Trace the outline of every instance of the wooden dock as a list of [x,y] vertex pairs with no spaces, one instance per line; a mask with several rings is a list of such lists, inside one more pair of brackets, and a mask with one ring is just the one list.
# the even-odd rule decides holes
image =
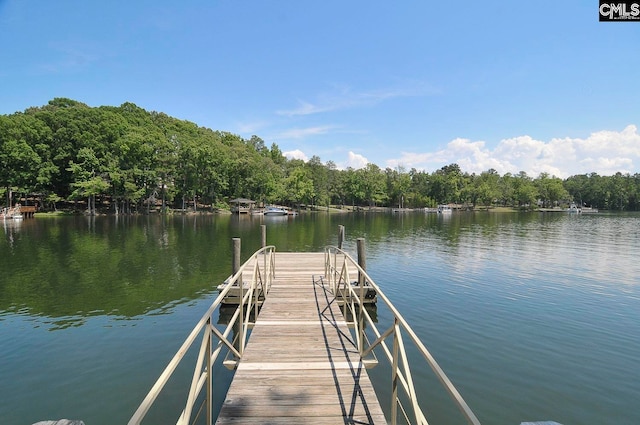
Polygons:
[[[176,425],[190,425],[205,417],[205,423],[232,424],[384,424],[410,423],[425,424],[427,420],[412,375],[406,344],[418,353],[412,362],[423,361],[416,368],[432,370],[470,425],[480,425],[480,422],[416,334],[367,272],[363,238],[357,240],[358,261],[339,247],[326,247],[323,253],[279,253],[274,246],[266,246],[263,226],[263,246],[240,266],[240,240],[234,237],[233,271],[215,299],[160,375],[130,419],[128,425],[140,425],[163,389],[189,351],[199,349],[185,404]],[[379,364],[380,359],[390,366],[390,397],[386,419],[365,368]],[[213,393],[218,381],[214,377],[216,364],[236,369],[221,409],[213,407]],[[236,288],[242,301],[235,303],[235,310],[225,327],[216,327],[214,315],[231,291]],[[381,332],[378,320],[371,317],[365,303],[368,290],[372,290],[389,311]],[[260,297],[264,300],[258,315],[258,308]],[[349,317],[349,323],[343,316],[343,309]]]
[[324,285],[324,253],[276,253],[276,266],[275,278],[255,324],[217,420],[216,424],[387,424],[385,418],[346,322],[334,297]]

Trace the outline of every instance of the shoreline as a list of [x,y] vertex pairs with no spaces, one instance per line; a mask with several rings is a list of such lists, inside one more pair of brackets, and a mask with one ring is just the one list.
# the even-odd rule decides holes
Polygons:
[[[45,218],[50,217],[73,216],[142,216],[165,215],[230,215],[234,214],[230,210],[222,209],[218,209],[214,211],[208,210],[196,210],[168,209],[164,213],[158,210],[147,212],[120,213],[116,214],[110,211],[99,211],[91,215],[87,211],[68,210],[46,211],[35,212],[35,217]],[[298,214],[311,214],[318,213],[339,214],[362,213],[385,213],[392,214],[415,213],[431,213],[423,208],[401,208],[375,206],[371,207],[349,206],[340,207],[332,206],[328,207],[322,206],[306,206],[298,209],[291,209]],[[540,209],[522,209],[510,207],[475,207],[473,208],[459,208],[454,210],[457,212],[510,213],[543,211]],[[261,215],[248,213],[240,215]],[[557,209],[556,212],[560,212],[565,210]]]

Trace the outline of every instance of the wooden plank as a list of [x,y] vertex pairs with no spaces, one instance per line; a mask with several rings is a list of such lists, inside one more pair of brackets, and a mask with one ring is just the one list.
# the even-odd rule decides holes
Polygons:
[[236,404],[223,404],[223,410],[227,416],[240,417],[246,418],[251,417],[263,418],[265,423],[269,423],[271,418],[276,417],[295,417],[299,418],[300,424],[304,424],[307,418],[312,417],[325,418],[328,423],[335,423],[338,419],[340,423],[344,423],[344,417],[348,417],[354,415],[362,416],[370,414],[367,404],[355,403],[352,405],[333,402],[326,404],[318,404],[313,400],[309,400],[309,403],[287,404],[273,403],[256,405],[253,398],[249,403],[245,398]]
[[216,423],[221,425],[234,423],[253,424],[263,423],[300,424],[387,423],[342,313],[319,277],[324,273],[324,253],[276,253],[275,280],[260,312]]
[[[300,417],[274,417],[265,422],[265,418],[259,417],[240,417],[234,418],[228,417],[219,419],[216,423],[219,425],[238,424],[255,425],[273,424],[288,425],[299,425],[302,423],[306,425],[327,425],[327,417],[322,417],[318,418],[310,417],[304,418],[304,422],[300,422]],[[358,424],[365,424],[370,422],[368,417],[354,415],[349,417],[348,422],[341,418],[334,418],[335,420],[329,423],[343,424],[347,423]],[[385,423],[381,418],[376,418],[374,423]]]

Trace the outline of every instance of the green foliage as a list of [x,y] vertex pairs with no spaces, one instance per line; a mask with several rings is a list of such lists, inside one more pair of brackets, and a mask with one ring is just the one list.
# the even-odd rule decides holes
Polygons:
[[618,174],[611,176],[600,176],[594,173],[569,177],[566,181],[544,173],[534,179],[523,172],[501,176],[493,168],[477,175],[463,172],[457,164],[450,164],[430,173],[413,169],[408,172],[403,168],[381,170],[376,164],[369,164],[363,169],[338,169],[333,162],[322,163],[317,155],[307,161],[287,160],[275,142],[269,149],[257,134],[246,140],[235,134],[200,127],[193,123],[170,117],[163,113],[147,111],[129,102],[118,107],[108,106],[93,108],[72,99],[56,98],[44,106],[30,108],[21,113],[0,116],[0,192],[8,198],[10,194],[36,194],[44,207],[55,209],[63,201],[86,201],[89,212],[95,212],[98,200],[114,212],[142,212],[173,207],[195,210],[206,204],[212,210],[225,205],[229,198],[244,197],[268,203],[325,205],[329,204],[376,205],[413,207],[432,207],[441,203],[458,203],[483,206],[499,205],[529,208],[567,204],[572,201],[605,209],[640,210],[640,175]]
[[310,178],[308,170],[302,167],[296,167],[290,172],[289,176],[285,179],[285,183],[287,200],[292,202],[295,204],[299,204],[303,202],[310,202],[315,196],[314,188],[312,179]]
[[378,166],[369,162],[363,169],[359,169],[356,174],[359,178],[361,184],[361,188],[364,198],[364,200],[368,202],[369,206],[373,206],[385,202],[387,198],[384,175]]
[[415,194],[409,192],[411,185],[411,176],[401,167],[394,169],[387,168],[385,171],[386,177],[386,193],[392,205],[397,205],[401,208],[405,207],[405,205],[410,205],[412,198],[415,198]]
[[551,177],[546,173],[542,173],[536,181],[536,186],[543,205],[544,206],[553,207],[558,205],[560,201],[565,200],[569,198],[569,194],[565,188],[564,188],[562,180],[556,177]]

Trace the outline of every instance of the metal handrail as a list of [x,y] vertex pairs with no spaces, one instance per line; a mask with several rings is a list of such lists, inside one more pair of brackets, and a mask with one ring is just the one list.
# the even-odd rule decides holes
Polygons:
[[[226,280],[224,287],[186,339],[153,386],[127,424],[136,425],[140,424],[172,375],[200,334],[201,343],[184,409],[177,421],[176,425],[187,425],[196,421],[203,407],[196,410],[195,416],[191,422],[195,405],[206,383],[206,399],[202,402],[206,404],[207,423],[212,423],[212,396],[213,384],[211,371],[214,363],[225,348],[236,358],[241,358],[248,336],[248,331],[250,324],[251,311],[253,307],[257,318],[259,293],[266,296],[270,288],[275,272],[275,246],[267,246],[255,252],[236,272]],[[241,301],[224,331],[220,332],[213,324],[212,315],[233,287],[239,287]],[[243,274],[250,264],[253,264],[247,289],[242,281]],[[239,320],[239,333],[234,340],[230,341],[229,336]],[[216,338],[218,344],[213,344]]]
[[[399,407],[407,423],[426,424],[428,423],[419,404],[402,335],[405,334],[418,350],[460,410],[469,424],[480,425],[480,422],[431,354],[396,308],[373,280],[348,253],[338,247],[325,247],[325,277],[333,294],[343,303],[345,319],[347,310],[351,312],[355,329],[355,339],[362,358],[371,355],[376,348],[381,348],[392,367],[392,391],[391,424],[396,425]],[[364,282],[376,292],[378,299],[382,300],[393,316],[393,324],[381,333],[365,308],[364,299]],[[398,393],[399,388],[403,390],[411,405],[412,419],[400,400]],[[357,271],[360,277],[358,286],[352,286],[349,271]],[[371,343],[364,330],[365,322],[377,338]],[[390,349],[385,340],[393,335],[393,344]]]

